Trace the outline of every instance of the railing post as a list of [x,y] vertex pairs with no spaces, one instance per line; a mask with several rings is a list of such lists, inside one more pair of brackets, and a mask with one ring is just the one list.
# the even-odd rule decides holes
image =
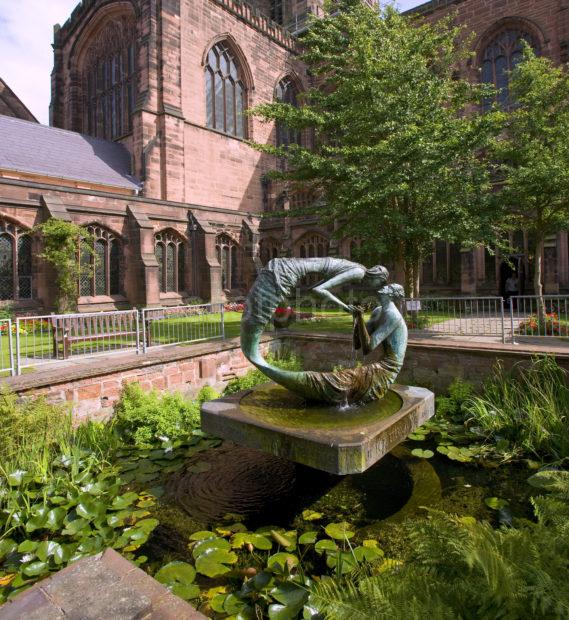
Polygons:
[[512,344],[516,345],[515,337],[514,324],[513,303],[513,297],[510,297],[509,300],[510,312],[510,316],[511,336]]
[[[16,319],[16,374],[19,375],[21,374],[21,360],[20,337],[20,319],[18,316]],[[10,340],[11,342],[12,336],[10,333]]]
[[137,308],[133,311],[135,312],[136,332],[136,351],[137,355],[140,354],[140,329],[139,312]]
[[500,300],[501,314],[502,336],[502,344],[506,343],[505,323],[504,306],[504,300],[501,296]]
[[221,305],[221,335],[222,339],[225,339],[225,305],[223,302]]
[[15,368],[14,355],[12,337],[12,320],[8,318],[8,343],[9,349],[10,371],[10,376],[15,376]]
[[142,336],[143,350],[143,354],[147,354],[147,344],[146,323],[146,309],[143,308],[141,311],[142,319]]

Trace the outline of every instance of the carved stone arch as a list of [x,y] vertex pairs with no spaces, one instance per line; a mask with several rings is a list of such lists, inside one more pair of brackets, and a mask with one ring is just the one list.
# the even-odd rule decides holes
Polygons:
[[124,288],[125,256],[125,242],[124,237],[109,227],[96,221],[81,226],[91,233],[92,239],[89,244],[90,250],[85,249],[86,241],[84,240],[78,245],[79,262],[85,262],[90,265],[90,270],[83,270],[78,284],[80,296],[110,296],[123,294]]
[[95,220],[94,220],[80,226],[87,229],[92,228],[97,228],[106,231],[122,243],[127,243],[128,241],[126,237],[111,227]]
[[294,85],[298,93],[301,93],[306,91],[308,87],[307,86],[300,77],[296,71],[291,68],[287,68],[287,70],[283,71],[278,77],[274,84],[273,92],[276,97],[276,91],[279,83],[286,79],[290,80]]
[[154,232],[154,241],[155,255],[158,266],[158,276],[159,288],[161,293],[180,293],[186,290],[186,279],[188,256],[188,237],[172,227],[165,227]]
[[0,222],[6,221],[22,229],[26,234],[30,234],[34,233],[34,229],[15,216],[0,211]]
[[169,233],[180,238],[178,239],[183,242],[188,242],[188,236],[175,228],[170,226],[165,226],[165,227],[155,230],[154,235],[155,236]]
[[241,70],[245,79],[245,85],[247,93],[247,103],[249,108],[252,102],[251,94],[255,89],[255,84],[253,74],[246,56],[236,39],[231,33],[227,32],[215,36],[209,40],[203,51],[201,64],[205,69],[207,62],[209,51],[217,44],[222,42],[226,43],[229,48],[239,62]]
[[96,8],[87,16],[83,20],[83,26],[79,28],[69,54],[68,64],[69,68],[80,69],[85,60],[85,56],[88,52],[93,42],[93,38],[101,35],[106,25],[110,21],[116,21],[125,18],[132,22],[134,28],[140,12],[138,7],[134,0],[108,0],[105,2],[100,2]]
[[294,243],[294,250],[295,256],[302,258],[324,257],[329,255],[330,243],[330,238],[319,231],[308,231],[301,235]]
[[519,16],[508,16],[498,20],[483,32],[477,39],[474,47],[476,58],[476,65],[480,68],[484,53],[488,45],[498,36],[503,32],[509,30],[516,30],[529,33],[534,39],[537,44],[537,53],[541,52],[546,46],[548,41],[543,30],[535,21]]

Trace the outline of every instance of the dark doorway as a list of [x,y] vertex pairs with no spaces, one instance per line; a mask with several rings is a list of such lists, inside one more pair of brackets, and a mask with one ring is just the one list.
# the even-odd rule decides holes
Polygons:
[[508,256],[508,260],[501,261],[500,270],[499,293],[504,299],[506,296],[505,286],[506,284],[506,280],[515,272],[518,277],[518,295],[523,295],[525,290],[525,265],[522,254]]

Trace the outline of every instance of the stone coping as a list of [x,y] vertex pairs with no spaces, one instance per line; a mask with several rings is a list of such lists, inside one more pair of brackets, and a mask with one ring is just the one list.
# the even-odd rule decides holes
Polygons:
[[[122,353],[103,354],[87,358],[80,358],[58,362],[49,363],[35,371],[31,373],[4,379],[3,383],[11,389],[17,392],[24,392],[42,387],[55,385],[147,367],[205,356],[240,348],[239,336],[224,340],[217,340],[193,344],[168,346],[152,348],[145,354],[137,354],[133,351]],[[274,335],[268,334],[262,337],[262,342],[269,342],[275,339]]]
[[[472,340],[467,337],[463,339],[453,339],[449,337],[434,337],[411,335],[408,342],[408,349],[453,350],[461,350],[475,353],[495,355],[499,353],[526,357],[530,357],[537,354],[549,354],[564,358],[569,358],[569,346],[561,343],[551,343],[549,338],[543,338],[543,344],[532,344],[524,342],[518,344],[491,342]],[[352,339],[349,334],[314,333],[299,331],[281,330],[279,338],[319,341],[336,341],[348,342]]]
[[189,604],[173,594],[164,586],[112,549],[108,548],[105,552],[83,559],[46,578],[0,607],[0,620],[147,620],[201,620],[206,618]]
[[[362,422],[355,422],[349,426],[335,425],[319,428],[311,424],[310,411],[306,411],[306,419],[302,426],[284,427],[269,417],[250,414],[242,404],[242,400],[257,388],[203,403],[201,410],[201,426],[204,431],[212,435],[320,470],[337,475],[345,475],[364,472],[404,440],[413,431],[434,415],[434,393],[424,388],[409,386],[394,385],[390,387],[401,399],[401,408],[387,416],[381,416]],[[334,407],[330,406],[329,416],[334,416]]]

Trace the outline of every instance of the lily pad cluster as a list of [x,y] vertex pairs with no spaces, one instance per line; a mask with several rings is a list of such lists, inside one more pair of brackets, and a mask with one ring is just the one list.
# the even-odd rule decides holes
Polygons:
[[[318,614],[310,599],[310,592],[315,580],[346,575],[362,564],[386,561],[377,541],[370,539],[354,545],[355,529],[350,523],[341,522],[318,526],[303,532],[268,526],[250,532],[240,520],[207,530],[194,532],[189,538],[188,547],[192,562],[173,561],[162,568],[154,576],[176,594],[191,601],[210,617],[243,619],[265,617],[276,620],[292,620],[296,618],[316,618]],[[306,510],[304,516],[307,526],[322,518],[322,513]],[[228,515],[235,518],[239,515]]]
[[148,509],[154,504],[155,498],[151,493],[123,492],[124,484],[115,469],[99,462],[93,455],[61,456],[55,464],[55,468],[48,478],[22,470],[9,472],[0,481],[0,531],[0,601],[10,598],[31,585],[38,579],[79,559],[99,552],[108,547],[115,548],[128,558],[134,560],[136,551],[145,543],[158,523],[157,519],[152,518]]

